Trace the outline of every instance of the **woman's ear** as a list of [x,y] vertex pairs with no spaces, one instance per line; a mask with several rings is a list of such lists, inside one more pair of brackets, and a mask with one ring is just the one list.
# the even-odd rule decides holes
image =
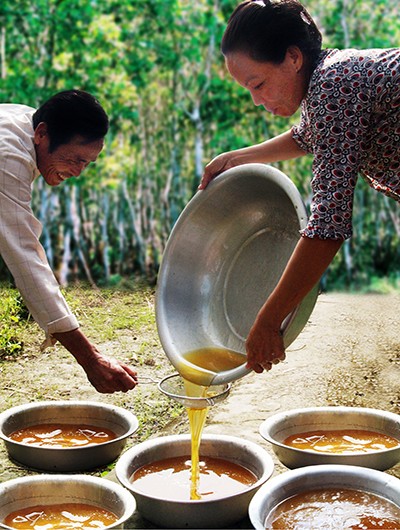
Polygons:
[[304,63],[304,57],[302,51],[296,46],[289,46],[286,53],[286,57],[291,63],[295,69],[297,73],[300,72],[301,69]]

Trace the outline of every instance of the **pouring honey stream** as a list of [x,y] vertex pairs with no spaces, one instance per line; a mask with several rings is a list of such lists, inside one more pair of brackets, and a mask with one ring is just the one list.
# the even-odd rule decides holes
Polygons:
[[[200,468],[199,469],[200,462],[199,451],[202,433],[210,407],[198,408],[193,408],[187,407],[186,409],[189,421],[191,440],[191,475],[190,496],[191,500],[198,500],[202,498],[199,492]],[[188,397],[206,397],[207,393],[207,388],[190,382],[184,379],[185,390]]]
[[[243,364],[244,360],[244,355],[225,348],[210,347],[189,351],[182,355],[182,360],[177,367],[179,373],[183,379],[186,396],[190,398],[208,398],[213,396],[212,383],[215,376],[220,372],[235,368]],[[202,498],[199,492],[200,470],[200,457],[199,452],[202,434],[205,424],[210,406],[205,406],[201,408],[196,408],[187,406],[186,409],[188,415],[191,438],[191,473],[190,496],[191,500],[198,500]],[[208,403],[205,399],[204,403]]]

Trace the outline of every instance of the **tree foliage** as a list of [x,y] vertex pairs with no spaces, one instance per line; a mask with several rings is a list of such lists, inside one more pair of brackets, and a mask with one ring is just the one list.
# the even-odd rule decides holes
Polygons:
[[[43,225],[43,243],[52,266],[63,284],[77,278],[85,278],[94,284],[112,282],[119,278],[139,274],[154,278],[171,228],[187,202],[195,192],[205,163],[218,153],[264,140],[284,131],[298,119],[273,118],[254,106],[249,95],[229,78],[219,48],[226,22],[237,2],[230,0],[167,0],[150,2],[139,0],[3,0],[0,9],[0,100],[37,106],[56,91],[79,87],[96,95],[109,114],[111,126],[105,149],[97,163],[86,171],[84,176],[55,189],[47,187],[41,178],[34,185],[34,209]],[[396,275],[399,252],[400,223],[397,204],[368,190],[362,183],[358,186],[354,216],[355,236],[345,247],[330,269],[327,285],[363,285],[373,275]],[[306,5],[322,29],[325,47],[389,47],[398,45],[400,32],[398,0],[309,0]],[[292,178],[307,204],[310,197],[311,159],[305,157],[278,166]]]

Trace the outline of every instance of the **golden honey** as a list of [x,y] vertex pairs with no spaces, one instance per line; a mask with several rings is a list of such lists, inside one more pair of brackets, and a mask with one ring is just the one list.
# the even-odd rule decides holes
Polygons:
[[200,385],[205,386],[211,385],[212,381],[216,374],[225,371],[230,370],[242,365],[246,362],[246,355],[228,349],[217,347],[208,347],[185,352],[181,357],[177,367],[178,371],[184,379],[195,382]]
[[20,530],[57,530],[64,529],[68,530],[77,529],[82,529],[89,530],[106,528],[117,521],[118,517],[113,513],[107,510],[92,505],[80,503],[60,503],[62,504],[42,505],[38,505],[11,512],[4,520],[4,524],[12,528]]
[[[200,446],[202,433],[206,420],[209,408],[210,407],[198,408],[193,408],[187,407],[186,410],[188,416],[191,436],[191,463],[190,486],[190,500],[198,500],[202,497],[199,492],[200,470],[199,458],[200,452]],[[189,397],[198,397],[202,398],[207,397],[209,391],[209,387],[198,385],[184,379],[185,394]]]
[[15,431],[9,435],[9,439],[22,443],[42,447],[50,447],[61,448],[87,446],[104,443],[116,438],[117,436],[113,431],[106,429],[84,424],[62,424],[50,423],[48,424],[39,424],[35,425]]
[[[185,390],[187,397],[203,398],[212,396],[211,383],[217,373],[235,368],[243,364],[246,360],[246,356],[228,349],[213,347],[209,347],[190,351],[183,354],[178,367],[178,371],[184,380]],[[187,408],[191,437],[191,455],[190,498],[197,501],[203,497],[199,489],[200,479],[199,452],[202,432],[206,421],[209,407],[205,406],[204,408]]]
[[183,358],[197,366],[216,373],[236,368],[246,362],[246,355],[224,348],[208,347],[186,352],[183,356]]
[[[191,469],[192,465],[189,455],[185,456],[174,457],[156,461],[141,467],[132,474],[131,481],[135,483],[135,488],[154,497],[177,501],[193,500],[191,496]],[[251,471],[242,466],[224,459],[205,456],[199,461],[199,480],[197,493],[199,499],[213,499],[228,496],[244,490],[256,482],[257,478]]]
[[400,444],[399,440],[387,435],[369,430],[347,429],[341,430],[319,430],[300,433],[290,436],[284,440],[284,444],[294,448],[319,452],[341,454],[368,453],[398,447]]
[[194,409],[188,408],[187,411],[189,421],[191,436],[191,499],[196,500],[200,499],[201,495],[199,492],[200,470],[200,466],[199,462],[201,437],[207,416],[208,412],[208,408],[200,409]]
[[393,503],[377,495],[356,490],[336,488],[327,488],[302,493],[294,496],[280,503],[268,516],[265,522],[265,529],[304,530],[316,530],[320,529],[333,530],[366,530],[375,529],[384,530],[400,528],[400,508]]

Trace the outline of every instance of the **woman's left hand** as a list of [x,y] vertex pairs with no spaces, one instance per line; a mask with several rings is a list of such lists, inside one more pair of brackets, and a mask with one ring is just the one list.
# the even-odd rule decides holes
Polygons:
[[280,329],[285,317],[291,313],[318,282],[324,272],[343,242],[343,240],[336,240],[301,237],[277,285],[260,310],[246,340],[246,347],[248,358],[247,367],[258,373],[271,369],[273,365],[285,359],[285,350]]
[[273,365],[285,360],[285,352],[282,335],[279,328],[271,327],[262,322],[256,320],[250,331],[246,342],[247,358],[247,368],[252,369],[257,373],[262,373],[264,370],[269,371]]

